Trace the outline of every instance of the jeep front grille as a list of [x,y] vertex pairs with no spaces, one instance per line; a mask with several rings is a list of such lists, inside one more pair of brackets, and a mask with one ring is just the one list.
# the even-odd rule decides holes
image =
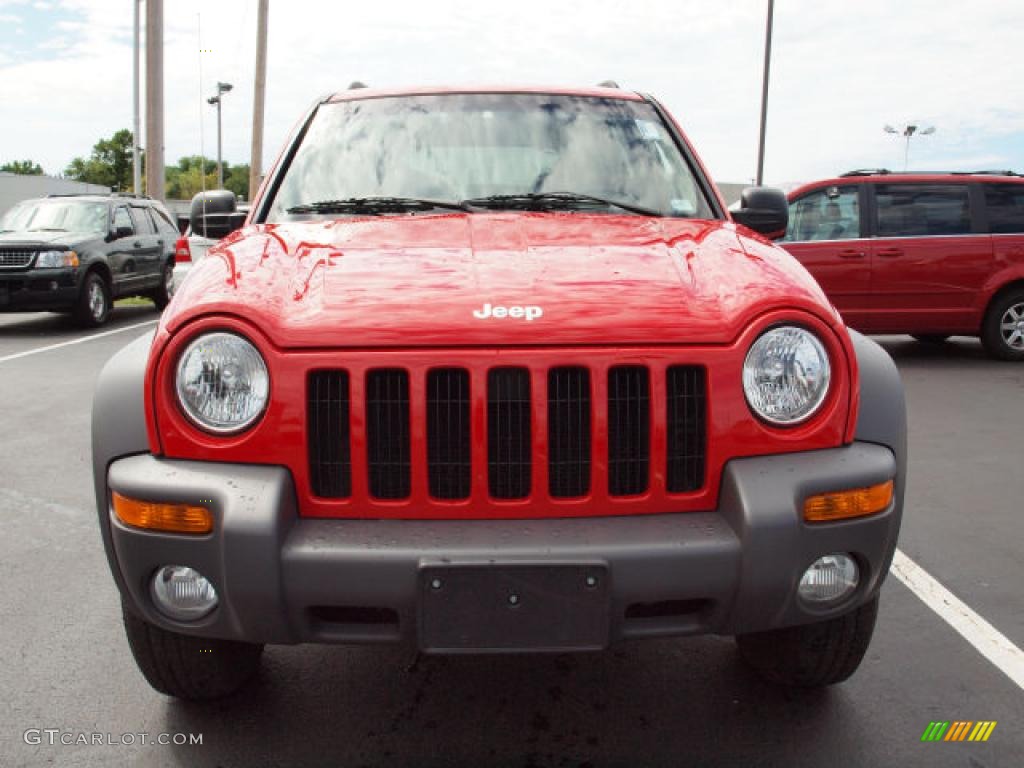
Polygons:
[[370,493],[375,499],[405,499],[410,493],[410,443],[409,376],[407,371],[399,369],[370,370],[366,378],[366,445]]
[[429,371],[427,378],[427,454],[429,489],[430,494],[433,498],[452,500],[469,498],[471,475],[471,440],[470,417],[469,374],[465,369],[453,368],[442,368]]
[[491,369],[488,373],[487,411],[488,453],[488,485],[491,498],[507,500],[527,498],[530,494],[532,461],[530,373],[526,368],[505,367]]
[[28,267],[31,263],[37,254],[37,251],[31,250],[0,249],[0,268],[7,268],[12,269]]
[[605,365],[596,370],[584,365],[543,367],[495,366],[480,372],[471,367],[416,365],[402,367],[312,371],[307,378],[307,432],[309,483],[314,496],[325,499],[400,501],[414,497],[454,503],[475,499],[498,505],[548,500],[578,505],[595,498],[640,498],[657,487],[664,493],[689,493],[705,488],[707,437],[706,371],[697,365]]

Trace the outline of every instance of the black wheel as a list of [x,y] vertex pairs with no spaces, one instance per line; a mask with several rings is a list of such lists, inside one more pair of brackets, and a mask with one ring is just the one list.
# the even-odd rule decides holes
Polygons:
[[983,322],[981,340],[987,352],[994,357],[1010,361],[1024,361],[1024,287],[1010,290],[995,298],[989,306]]
[[174,290],[174,264],[171,262],[167,262],[162,269],[160,286],[151,293],[150,297],[153,301],[157,309],[161,311],[167,306],[173,296]]
[[149,624],[123,608],[123,621],[129,644],[138,667],[151,686],[159,692],[184,700],[210,700],[228,696],[240,689],[253,677],[258,669],[263,645],[217,639],[208,639],[174,633]]
[[91,272],[85,277],[74,313],[75,320],[80,325],[86,327],[96,327],[105,323],[109,316],[112,307],[110,287],[98,272]]
[[950,334],[912,334],[913,338],[922,343],[935,345],[944,343],[950,338]]
[[877,597],[848,614],[822,622],[763,632],[737,636],[736,640],[742,659],[769,681],[791,686],[808,687],[820,687],[842,682],[852,675],[862,661],[871,639],[877,615],[878,601]]

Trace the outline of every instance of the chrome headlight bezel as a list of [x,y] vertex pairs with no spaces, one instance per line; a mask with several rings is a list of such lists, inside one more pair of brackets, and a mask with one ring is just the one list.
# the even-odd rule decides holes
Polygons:
[[54,269],[78,266],[78,256],[74,251],[64,250],[51,250],[39,251],[36,255],[33,268],[40,269]]
[[[270,400],[270,374],[264,358],[258,347],[246,337],[236,332],[223,330],[211,330],[198,335],[189,342],[178,357],[174,372],[174,388],[179,408],[191,424],[203,431],[218,436],[230,436],[239,434],[252,428],[265,413]],[[242,368],[249,366],[249,376],[243,395],[252,398],[252,402],[244,410],[243,417],[235,420],[215,417],[201,410],[202,404],[197,401],[210,396],[209,387],[213,382],[206,382],[206,391],[198,394],[190,389],[190,385],[194,385],[196,370],[189,368],[194,362],[202,366],[203,355],[210,356],[217,347],[223,356],[226,344],[229,350],[231,345],[235,346],[233,357],[229,357],[229,361]],[[210,374],[223,384],[225,371],[216,367]],[[236,388],[229,384],[228,389]]]
[[[788,428],[804,424],[818,413],[828,398],[832,382],[832,363],[828,348],[816,333],[796,323],[785,323],[766,328],[751,344],[744,359],[742,371],[742,383],[745,399],[751,412],[759,419],[773,427]],[[799,406],[788,408],[789,415],[780,415],[779,410],[769,411],[764,408],[763,389],[766,377],[784,380],[789,386],[788,398],[793,399],[794,384],[807,386],[806,378],[809,374],[815,381]],[[792,354],[779,357],[776,369],[769,374],[761,364],[767,354],[771,360],[770,346],[783,344]],[[800,352],[806,356],[802,364],[796,357]]]

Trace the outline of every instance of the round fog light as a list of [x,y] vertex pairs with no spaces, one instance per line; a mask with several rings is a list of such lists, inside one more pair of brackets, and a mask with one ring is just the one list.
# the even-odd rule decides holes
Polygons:
[[800,581],[797,594],[804,600],[813,604],[821,604],[838,602],[851,594],[857,587],[859,580],[859,569],[854,559],[847,554],[831,554],[819,558],[806,570]]
[[177,565],[167,565],[158,569],[152,581],[151,592],[155,603],[160,612],[173,619],[181,621],[192,621],[207,615],[217,605],[218,599],[213,585],[199,572],[189,567]]

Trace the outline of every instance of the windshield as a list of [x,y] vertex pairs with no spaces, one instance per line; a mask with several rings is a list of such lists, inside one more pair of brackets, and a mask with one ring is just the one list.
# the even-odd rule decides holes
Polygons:
[[[654,108],[646,102],[617,99],[530,94],[446,94],[381,98],[326,104],[319,108],[279,187],[267,218],[270,222],[307,218],[317,203],[382,197],[472,203],[495,196],[573,193],[645,210],[657,215],[711,217],[711,211],[689,166]],[[504,201],[491,201],[485,207],[503,207]],[[621,213],[623,209],[608,205],[608,212]],[[595,210],[592,199],[585,210]],[[559,210],[567,208],[563,197]]]
[[5,213],[0,219],[0,231],[60,231],[105,234],[108,230],[107,207],[104,203],[62,200],[42,200],[21,203]]

